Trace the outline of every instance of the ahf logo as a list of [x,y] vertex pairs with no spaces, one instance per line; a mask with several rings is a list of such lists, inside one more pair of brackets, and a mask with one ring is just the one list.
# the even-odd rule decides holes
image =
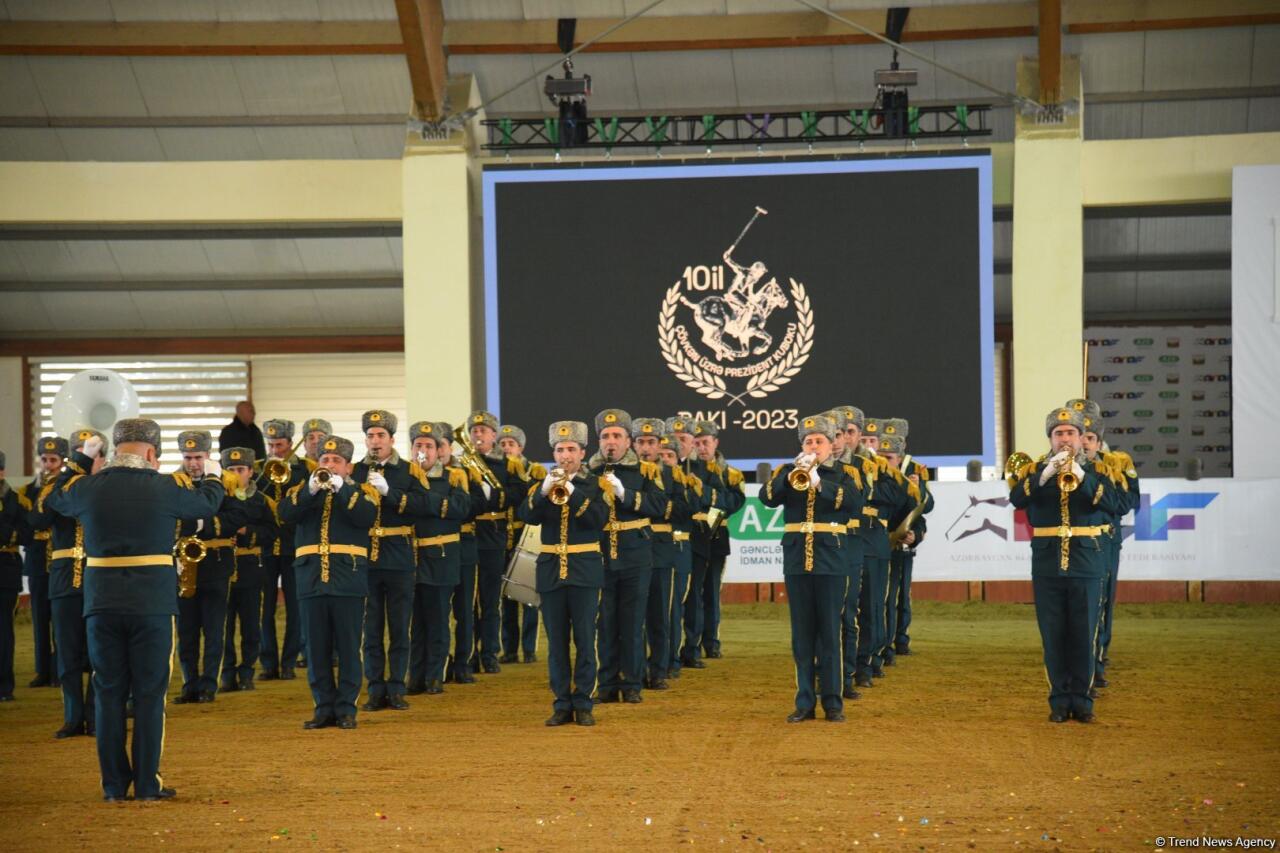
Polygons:
[[[1195,515],[1175,510],[1200,510],[1208,506],[1220,494],[1215,492],[1195,493],[1171,492],[1153,503],[1149,494],[1140,495],[1140,504],[1134,512],[1133,527],[1124,526],[1122,533],[1125,538],[1131,537],[1136,541],[1169,541],[1169,531],[1188,531],[1197,529]],[[959,542],[976,535],[988,533],[1007,541],[1029,541],[1032,537],[1031,527],[1023,510],[1011,510],[1012,504],[1007,497],[985,498],[969,495],[969,503],[947,529],[944,535],[949,542]]]
[[[689,298],[693,291],[723,290],[724,277],[722,267],[689,266],[681,279],[667,290],[659,313],[658,334],[660,350],[668,367],[687,387],[711,399],[729,397],[731,402],[742,403],[745,397],[764,398],[797,376],[811,354],[814,337],[813,311],[804,285],[790,277],[789,296],[761,260],[744,266],[732,257],[740,242],[758,218],[769,213],[758,205],[749,221],[722,257],[734,277],[723,296],[714,293],[695,300]],[[769,330],[770,316],[776,311],[793,307],[796,319],[786,324],[776,348],[774,336]],[[675,322],[679,308],[688,308],[698,329],[697,338],[686,325]],[[726,380],[746,379],[745,387],[737,394],[730,390]]]

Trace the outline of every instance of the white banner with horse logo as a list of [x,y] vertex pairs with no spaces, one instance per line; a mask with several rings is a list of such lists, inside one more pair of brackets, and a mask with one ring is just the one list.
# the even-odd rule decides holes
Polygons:
[[[1120,577],[1131,580],[1280,580],[1280,563],[1266,534],[1280,505],[1280,480],[1182,479],[1145,480],[1140,507],[1123,520],[1125,538]],[[927,517],[929,532],[915,556],[913,580],[1024,580],[1030,577],[1030,526],[1010,502],[1004,481],[930,483],[936,506]],[[747,485],[747,506],[731,520],[732,543],[723,582],[782,582],[782,510],[765,507],[758,499],[759,486]]]

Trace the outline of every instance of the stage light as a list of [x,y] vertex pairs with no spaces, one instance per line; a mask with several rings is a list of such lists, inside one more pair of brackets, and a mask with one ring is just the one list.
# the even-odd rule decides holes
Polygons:
[[[573,77],[573,61],[567,54],[562,65],[564,77],[559,79],[548,74],[544,83],[544,93],[559,112],[559,140],[566,146],[586,144],[589,126],[586,99],[591,93],[591,75]],[[576,18],[562,18],[558,20],[557,35],[557,44],[562,53],[568,54],[573,49],[576,26]]]

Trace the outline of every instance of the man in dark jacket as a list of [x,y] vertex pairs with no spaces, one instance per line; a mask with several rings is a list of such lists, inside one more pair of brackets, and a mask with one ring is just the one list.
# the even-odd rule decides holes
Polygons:
[[237,403],[235,416],[231,422],[220,431],[219,438],[219,452],[234,447],[249,448],[254,450],[256,459],[266,459],[265,439],[262,432],[255,423],[256,411],[252,403],[248,400]]

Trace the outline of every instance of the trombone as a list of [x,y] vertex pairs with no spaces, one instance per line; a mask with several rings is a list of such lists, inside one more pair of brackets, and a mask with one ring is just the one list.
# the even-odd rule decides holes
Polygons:
[[501,484],[484,460],[470,439],[465,422],[454,429],[454,439],[462,450],[458,455],[458,461],[470,472],[480,477],[493,489],[501,488]]

